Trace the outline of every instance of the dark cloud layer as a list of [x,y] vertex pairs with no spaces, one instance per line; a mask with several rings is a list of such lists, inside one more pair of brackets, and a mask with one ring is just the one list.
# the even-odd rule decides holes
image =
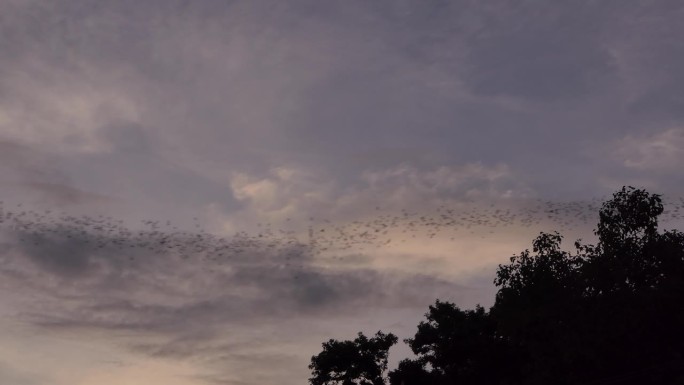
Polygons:
[[[607,107],[627,83],[635,85],[636,102],[622,97],[622,108],[633,102],[632,111],[650,110],[649,104],[674,112],[678,93],[676,63],[681,58],[668,36],[676,36],[676,23],[659,24],[657,32],[648,30],[660,44],[644,47],[643,38],[625,38],[619,31],[638,36],[636,29],[650,27],[653,12],[660,17],[676,11],[650,4],[616,2],[557,4],[530,1],[522,4],[496,3],[487,7],[471,2],[420,4],[341,2],[324,5],[304,1],[275,5],[266,2],[219,4],[148,3],[142,5],[123,2],[106,7],[75,3],[66,8],[37,4],[15,7],[18,11],[8,23],[8,44],[23,53],[18,61],[40,58],[51,66],[66,63],[91,67],[94,75],[115,65],[124,82],[137,82],[132,90],[159,113],[174,105],[192,127],[193,135],[182,138],[192,151],[202,146],[206,156],[250,168],[270,157],[272,161],[301,162],[330,159],[334,163],[349,156],[351,146],[371,149],[413,146],[429,148],[442,161],[457,161],[477,155],[468,151],[475,147],[484,161],[518,162],[507,149],[532,151],[546,140],[543,131],[552,131],[556,140],[578,145],[578,137],[596,129],[618,133],[595,115],[593,127],[570,125],[562,120],[554,127],[533,117],[538,113],[563,118],[554,108],[537,102],[566,101],[574,105],[574,113],[591,113],[587,104],[604,99]],[[658,92],[647,78],[639,78],[650,61],[669,63],[659,69]],[[485,97],[503,96],[526,107],[517,111],[486,98],[473,100],[469,92]],[[181,134],[191,127],[156,127],[153,120],[144,123],[146,131]],[[501,138],[486,146],[483,136]],[[521,135],[520,130],[531,130],[531,135]],[[618,109],[602,113],[619,114]]]

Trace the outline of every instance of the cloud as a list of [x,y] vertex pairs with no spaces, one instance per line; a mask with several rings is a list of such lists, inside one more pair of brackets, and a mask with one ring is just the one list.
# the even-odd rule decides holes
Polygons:
[[[682,191],[675,165],[681,162],[682,93],[681,6],[680,2],[480,2],[465,0],[435,2],[379,1],[166,1],[90,3],[83,1],[6,1],[0,1],[0,175],[4,205],[0,275],[7,308],[0,309],[39,331],[100,338],[145,358],[209,363],[203,380],[236,383],[292,383],[306,378],[306,358],[328,337],[351,338],[357,332],[402,323],[407,334],[435,296],[471,303],[491,293],[491,268],[539,230],[585,226],[596,210],[592,198],[633,182],[659,190]],[[266,374],[246,361],[273,363]],[[484,277],[470,281],[461,275],[476,270]],[[65,214],[30,213],[47,207]]]
[[[530,2],[514,6],[500,2],[484,7],[468,1],[414,5],[406,3],[349,1],[323,6],[306,0],[295,4],[235,2],[227,3],[119,3],[97,8],[81,2],[49,5],[34,2],[6,4],[5,21],[8,53],[2,83],[6,84],[0,121],[7,138],[46,153],[60,153],[53,167],[72,178],[67,184],[77,189],[116,197],[157,217],[164,211],[149,201],[207,211],[210,205],[224,205],[227,211],[240,210],[228,194],[235,173],[267,180],[273,169],[283,165],[332,177],[338,187],[348,185],[370,169],[393,169],[405,164],[418,168],[459,167],[468,163],[507,164],[519,177],[533,180],[531,187],[552,190],[566,174],[593,180],[597,175],[585,172],[591,162],[577,152],[593,141],[610,142],[618,127],[632,133],[653,115],[635,108],[630,119],[623,118],[625,106],[668,84],[677,72],[664,66],[657,83],[650,83],[648,59],[656,52],[665,64],[671,41],[676,23],[642,19],[640,11],[664,16],[656,5],[595,4],[591,2],[569,5]],[[563,101],[572,105],[557,109],[546,105],[548,101]],[[634,30],[642,39],[624,39],[623,32]],[[591,181],[576,186],[576,191],[590,191]],[[676,101],[676,88],[661,95]],[[192,192],[180,187],[192,184]]]
[[0,140],[0,170],[5,178],[17,180],[17,179],[24,180],[58,180],[63,176],[54,166],[54,157],[48,155],[41,151],[17,142],[8,140]]
[[[107,151],[106,143],[102,141],[98,134],[100,128],[112,121],[135,121],[138,113],[131,97],[110,74],[94,68],[84,68],[62,72],[42,63],[23,63],[20,68],[14,68],[5,78],[6,93],[4,97],[5,101],[0,109],[0,126],[4,137],[30,145],[38,145],[54,153],[73,151],[88,153]],[[49,84],[38,79],[49,77]]]
[[35,190],[45,197],[51,204],[62,206],[86,203],[95,203],[108,201],[112,198],[102,195],[88,192],[66,185],[53,183],[33,182],[29,182],[24,184],[30,188]]
[[[275,322],[296,324],[302,319],[335,322],[343,311],[345,317],[353,317],[373,309],[405,309],[422,308],[435,297],[449,297],[468,288],[457,283],[427,275],[338,265],[320,265],[308,246],[290,242],[285,238],[239,235],[222,239],[205,233],[166,233],[153,225],[151,230],[138,231],[121,227],[102,218],[48,218],[16,219],[4,212],[12,226],[4,231],[2,275],[3,288],[13,291],[12,306],[20,321],[46,331],[90,333],[119,341],[132,351],[156,357],[205,361],[213,363],[246,355],[255,359],[264,354],[253,341],[245,340],[241,332],[271,327]],[[173,245],[167,249],[160,241]]]
[[[531,191],[521,182],[517,178],[508,165],[500,164],[489,166],[478,163],[471,163],[460,166],[443,166],[430,170],[420,170],[408,165],[402,165],[393,169],[386,170],[368,171],[363,174],[362,178],[376,195],[383,196],[385,200],[397,202],[391,204],[397,207],[399,202],[413,202],[417,200],[423,200],[433,197],[446,200],[500,198],[522,198],[530,195]],[[398,197],[393,197],[393,192],[399,193]],[[410,196],[400,196],[405,194]]]
[[681,5],[674,1],[644,3],[632,10],[629,16],[622,21],[621,38],[617,45],[624,81],[628,86],[629,103],[627,105],[631,117],[644,117],[644,126],[651,127],[656,123],[661,127],[670,125],[674,122],[681,122],[684,103],[684,76],[677,69],[684,65],[684,50],[675,37],[684,33],[684,27],[677,21],[682,11]]
[[609,189],[615,190],[625,185],[637,186],[662,194],[675,201],[681,196],[683,179],[680,177],[679,166],[684,159],[684,153],[682,149],[684,145],[684,131],[679,128],[670,128],[663,130],[646,130],[642,133],[636,134],[627,134],[604,147],[604,152],[612,162],[611,167],[606,167],[605,175],[600,183],[607,185]]
[[609,25],[605,17],[620,12],[622,7],[612,7],[603,3],[555,4],[533,1],[520,4],[500,2],[486,8],[477,7],[476,18],[483,21],[479,29],[468,41],[467,70],[464,74],[464,80],[475,93],[489,95],[503,95],[521,98],[536,102],[550,102],[585,97],[592,94],[616,81],[616,67],[609,48],[602,39]]
[[[344,185],[330,176],[318,173],[313,169],[305,169],[293,167],[276,167],[265,177],[236,173],[231,180],[232,193],[245,204],[237,219],[227,220],[223,225],[230,229],[235,228],[237,221],[243,226],[259,221],[281,223],[291,220],[306,225],[308,216],[333,221],[343,221],[360,219],[371,213],[376,214],[377,208],[398,212],[402,210],[424,210],[442,205],[455,205],[470,201],[520,199],[533,196],[534,192],[505,164],[488,165],[473,163],[464,165],[442,166],[425,170],[409,164],[402,164],[394,167],[368,169],[354,180],[350,180]],[[229,216],[236,219],[235,212]]]
[[112,198],[108,196],[83,190],[73,185],[73,180],[58,167],[58,157],[28,145],[8,140],[0,141],[0,177],[4,180],[5,186],[3,198],[12,200],[20,195],[22,203],[34,203],[39,205],[64,207],[68,206],[106,204],[112,202]]
[[38,385],[47,384],[48,382],[44,379],[34,375],[31,373],[26,373],[22,371],[18,370],[7,364],[3,362],[0,362],[0,382],[7,384],[18,385]]
[[669,173],[677,171],[684,160],[684,129],[674,128],[655,134],[638,136],[628,135],[617,143],[614,152],[615,158],[622,162],[625,167],[642,171],[647,171],[661,173]]

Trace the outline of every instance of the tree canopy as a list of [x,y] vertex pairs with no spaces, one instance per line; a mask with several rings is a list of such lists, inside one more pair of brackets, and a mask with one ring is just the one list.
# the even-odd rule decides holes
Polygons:
[[313,376],[310,380],[311,385],[381,385],[385,383],[383,375],[387,368],[388,354],[390,347],[397,343],[397,337],[391,333],[387,334],[378,331],[374,337],[368,338],[361,332],[354,341],[337,341],[332,339],[323,344],[323,350],[319,355],[312,357],[310,367]]
[[684,272],[684,234],[675,230],[658,232],[658,216],[664,212],[661,197],[633,187],[624,187],[600,208],[596,245],[584,244],[578,239],[573,253],[561,249],[563,237],[558,233],[541,233],[532,243],[532,248],[510,258],[509,263],[498,267],[494,283],[498,288],[494,304],[488,311],[479,305],[473,310],[462,310],[454,304],[438,300],[430,306],[414,337],[405,340],[417,358],[404,360],[386,376],[388,350],[397,341],[395,336],[379,332],[371,340],[360,334],[356,340],[340,342],[333,340],[323,344],[323,352],[312,358],[312,385],[381,385],[482,384],[559,385],[640,384],[684,384]]

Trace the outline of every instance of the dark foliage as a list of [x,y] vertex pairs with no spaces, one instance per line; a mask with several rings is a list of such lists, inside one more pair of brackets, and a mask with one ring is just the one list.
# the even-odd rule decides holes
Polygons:
[[310,367],[313,376],[310,380],[311,385],[384,385],[383,375],[387,368],[388,349],[398,341],[397,337],[392,334],[385,334],[379,331],[371,339],[360,333],[354,341],[342,341],[330,340],[323,344],[323,351],[318,355],[312,357]]
[[[488,311],[481,307],[464,311],[450,303],[438,301],[430,307],[414,338],[405,340],[418,358],[404,360],[387,377],[392,385],[470,384],[579,385],[684,384],[684,234],[678,231],[658,232],[658,216],[664,212],[660,196],[630,187],[621,189],[601,207],[596,234],[600,240],[594,246],[575,242],[575,253],[561,250],[562,236],[557,233],[541,233],[533,242],[533,248],[511,257],[509,264],[499,266],[495,283],[499,288],[494,306]],[[387,350],[397,338],[376,348],[379,359],[363,359],[362,347],[368,340],[324,343],[324,352],[312,359],[313,384],[384,384],[382,374],[386,368]],[[378,333],[380,339],[389,337]]]
[[396,385],[417,383],[444,384],[483,384],[498,383],[502,380],[501,375],[506,370],[492,371],[492,366],[513,369],[515,360],[510,360],[512,351],[511,347],[505,339],[500,338],[495,320],[480,305],[474,310],[463,311],[451,303],[436,301],[435,305],[430,306],[429,311],[426,315],[427,320],[420,323],[415,337],[406,341],[414,353],[419,357],[415,360],[404,360],[397,370],[390,373],[390,382]]

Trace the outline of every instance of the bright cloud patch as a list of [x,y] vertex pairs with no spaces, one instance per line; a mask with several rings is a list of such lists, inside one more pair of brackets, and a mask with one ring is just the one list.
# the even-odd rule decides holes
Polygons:
[[617,148],[614,153],[616,157],[621,160],[626,167],[641,170],[646,170],[660,172],[669,172],[678,170],[684,162],[684,129],[680,128],[673,128],[657,134],[649,136],[638,136],[630,135],[623,139],[617,144]]

